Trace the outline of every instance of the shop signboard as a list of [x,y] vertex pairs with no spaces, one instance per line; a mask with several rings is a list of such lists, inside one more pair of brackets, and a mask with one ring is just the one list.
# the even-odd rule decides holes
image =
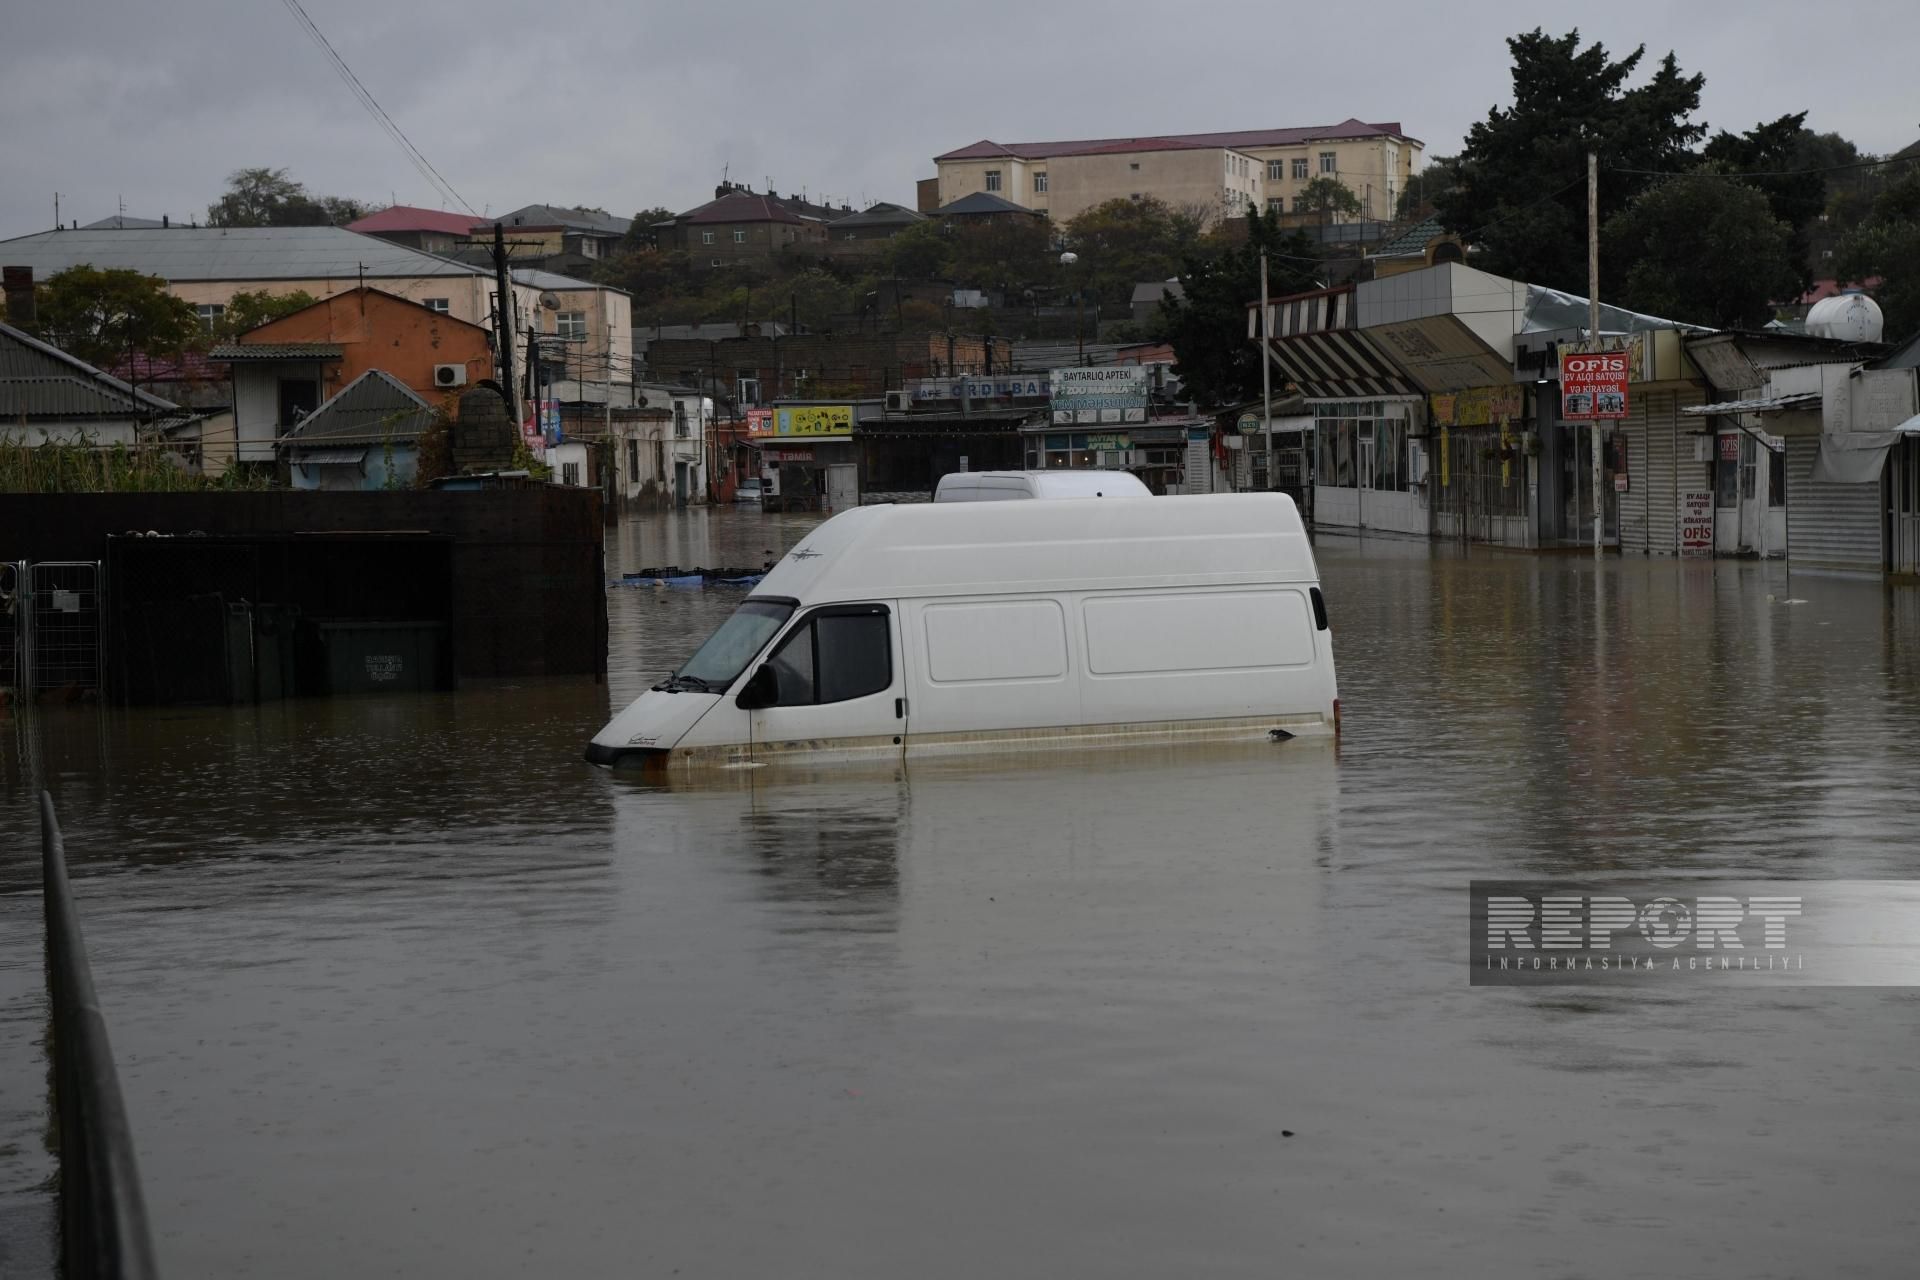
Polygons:
[[1052,422],[1057,425],[1107,425],[1146,422],[1149,396],[1149,369],[1138,365],[1079,367],[1052,370],[1049,379]]
[[1703,557],[1712,555],[1714,539],[1714,518],[1713,495],[1712,491],[1689,491],[1681,494],[1679,505],[1679,522],[1680,554],[1684,557]]
[[749,408],[746,412],[749,436],[754,437],[766,436],[774,434],[774,410],[766,408]]
[[1576,352],[1563,347],[1560,352],[1561,418],[1568,421],[1620,420],[1628,416],[1628,390],[1632,361],[1630,352],[1623,350]]
[[913,401],[979,401],[1045,398],[1050,394],[1050,382],[1038,374],[919,379],[915,382],[912,393]]
[[1454,392],[1433,394],[1428,398],[1433,422],[1462,427],[1489,426],[1521,419],[1523,401],[1520,386],[1508,384],[1473,388]]
[[1086,446],[1087,450],[1098,452],[1128,451],[1131,447],[1130,437],[1124,433],[1117,434],[1088,434]]
[[776,434],[780,436],[846,436],[851,434],[853,419],[852,405],[782,407],[775,410]]
[[1261,428],[1263,420],[1260,416],[1250,412],[1242,414],[1237,422],[1238,431],[1243,435],[1250,435],[1258,432]]

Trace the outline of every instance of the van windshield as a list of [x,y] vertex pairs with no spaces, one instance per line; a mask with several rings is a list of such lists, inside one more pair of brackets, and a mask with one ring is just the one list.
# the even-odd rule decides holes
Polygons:
[[708,692],[722,692],[732,683],[791,615],[794,608],[793,604],[751,600],[742,604],[670,678],[658,687],[669,690],[691,689]]

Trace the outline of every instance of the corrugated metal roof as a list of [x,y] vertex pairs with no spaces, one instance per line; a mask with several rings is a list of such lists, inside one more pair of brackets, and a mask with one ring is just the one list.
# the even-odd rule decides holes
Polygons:
[[127,268],[174,282],[333,279],[339,280],[488,276],[488,271],[339,227],[114,229],[49,231],[0,242],[0,263],[31,267],[39,280],[73,266],[87,264],[102,269]]
[[[534,204],[503,215],[499,220],[503,226],[543,227],[554,226],[569,229],[624,236],[631,226],[631,219],[573,208]],[[490,228],[493,221],[482,219],[476,225]]]
[[623,294],[628,292],[611,286],[534,268],[512,269],[512,278],[517,283],[543,290],[561,292],[587,290],[601,290]]
[[1005,156],[1027,159],[1043,159],[1058,156],[1211,148],[1255,148],[1296,145],[1309,142],[1381,137],[1405,138],[1399,122],[1368,123],[1351,118],[1335,125],[1177,135],[1003,144],[985,140],[935,157],[936,161],[990,158]]
[[492,225],[472,215],[403,205],[394,205],[348,224],[347,229],[364,234],[421,231],[467,236],[476,225],[487,226]]
[[927,220],[926,215],[900,205],[888,202],[878,202],[861,211],[838,218],[831,225],[836,229],[870,226],[904,226]]
[[117,417],[159,422],[169,419],[183,420],[194,416],[171,402],[138,389],[25,332],[0,323],[0,422],[26,417],[36,419]]
[[352,442],[407,442],[416,438],[432,422],[433,410],[425,400],[382,370],[368,370],[312,412],[284,438],[287,445],[296,449],[306,445],[335,446]]
[[775,222],[801,225],[807,220],[777,200],[763,194],[731,193],[701,205],[682,216],[691,224]]
[[312,359],[335,360],[342,358],[345,349],[341,344],[327,343],[231,343],[216,345],[208,351],[208,359],[219,362],[234,362],[258,360]]
[[363,461],[368,451],[366,446],[305,449],[295,449],[290,460],[299,465],[358,465]]
[[1778,412],[1812,407],[1821,403],[1821,393],[1816,391],[1791,393],[1772,397],[1756,398],[1681,407],[1679,413],[1690,416],[1704,416],[1729,414]]

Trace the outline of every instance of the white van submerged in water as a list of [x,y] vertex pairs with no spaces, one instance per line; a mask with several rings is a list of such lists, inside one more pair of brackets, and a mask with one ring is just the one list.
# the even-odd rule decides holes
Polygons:
[[949,473],[939,480],[932,500],[938,502],[1107,497],[1141,497],[1152,496],[1146,485],[1134,475],[1125,471],[1060,469],[1052,471],[1002,471]]
[[1292,498],[1278,494],[1226,494],[1164,498],[887,505],[851,509],[821,524],[773,568],[732,615],[679,669],[612,719],[587,747],[587,761],[605,766],[734,765],[797,757],[873,759],[981,749],[1273,738],[1334,733],[1339,712],[1331,634],[1312,550]]

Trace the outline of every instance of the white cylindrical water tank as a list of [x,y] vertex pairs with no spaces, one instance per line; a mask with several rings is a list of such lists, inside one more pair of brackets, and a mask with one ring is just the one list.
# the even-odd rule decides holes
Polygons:
[[1883,334],[1883,319],[1881,310],[1875,301],[1862,293],[1844,293],[1821,300],[1811,308],[1804,323],[1808,335],[1852,342],[1880,342]]

